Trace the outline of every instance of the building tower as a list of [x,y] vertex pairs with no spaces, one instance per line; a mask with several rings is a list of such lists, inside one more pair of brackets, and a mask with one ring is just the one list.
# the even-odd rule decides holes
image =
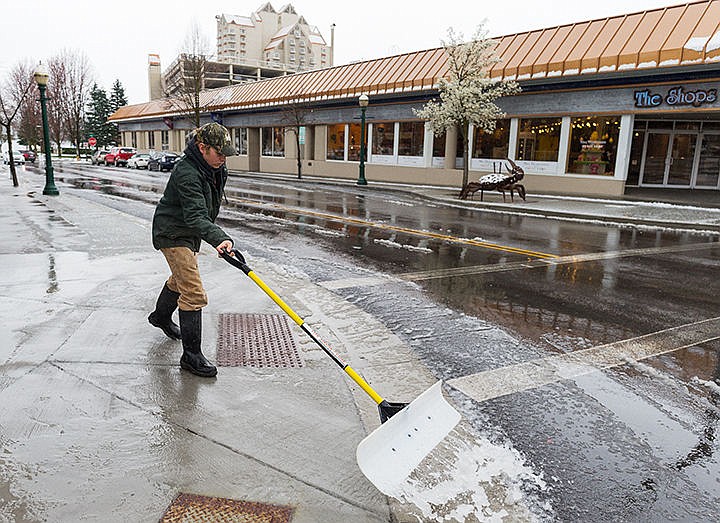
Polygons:
[[163,97],[162,79],[160,57],[156,54],[148,54],[148,75],[149,97],[150,100],[158,99]]
[[298,14],[292,5],[288,4],[277,12],[269,2],[248,16],[240,16],[224,14],[216,16],[217,24],[217,58],[219,62],[277,70],[285,72],[300,72],[333,66],[331,46],[327,44],[317,27],[309,25],[303,16]]

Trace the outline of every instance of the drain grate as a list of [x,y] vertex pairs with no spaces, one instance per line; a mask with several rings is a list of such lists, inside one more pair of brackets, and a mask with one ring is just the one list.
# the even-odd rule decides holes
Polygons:
[[159,523],[256,523],[290,523],[294,510],[290,507],[251,502],[181,493],[175,499],[168,508]]
[[216,360],[219,366],[232,367],[242,366],[255,367],[302,367],[303,363],[301,359],[295,342],[295,338],[285,317],[280,315],[266,314],[226,314],[219,314],[218,339]]

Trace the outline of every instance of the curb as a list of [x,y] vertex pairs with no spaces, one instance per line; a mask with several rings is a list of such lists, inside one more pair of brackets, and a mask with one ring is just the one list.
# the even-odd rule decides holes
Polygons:
[[[450,187],[393,186],[385,182],[376,182],[369,186],[363,186],[363,190],[394,192],[412,195],[432,202],[455,207],[507,214],[526,215],[544,218],[572,220],[605,224],[609,226],[631,226],[697,232],[709,234],[720,234],[720,224],[712,224],[682,221],[674,221],[595,214],[533,208],[519,208],[515,205],[459,199],[450,195],[458,192]],[[283,174],[231,171],[232,175],[266,179],[277,181],[291,179],[297,182],[296,176]],[[353,180],[339,179],[328,179],[309,176],[300,180],[318,185],[343,186],[353,186]],[[646,202],[642,200],[607,200],[607,203],[632,207]],[[569,201],[594,201],[586,197],[576,198],[562,196]],[[703,211],[708,207],[689,206]],[[542,198],[554,198],[550,195],[537,195]],[[677,202],[669,205],[684,206]],[[449,193],[436,195],[432,192]],[[595,203],[602,203],[599,199]]]

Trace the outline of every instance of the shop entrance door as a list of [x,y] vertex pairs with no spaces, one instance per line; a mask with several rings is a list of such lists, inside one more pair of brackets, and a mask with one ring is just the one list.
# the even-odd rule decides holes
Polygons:
[[663,131],[659,132],[648,132],[645,157],[640,185],[646,186],[691,187],[696,170],[695,160],[698,138],[698,133]]
[[667,168],[668,158],[668,152],[671,136],[671,132],[649,132],[647,136],[647,141],[645,150],[645,154],[641,176],[640,185],[651,186],[659,186],[664,185]]
[[670,150],[667,180],[665,185],[679,187],[690,187],[694,168],[697,139],[698,137],[697,133],[673,133],[672,146]]
[[710,188],[717,189],[720,185],[720,134],[702,134],[698,165],[695,182],[694,186],[700,188]]

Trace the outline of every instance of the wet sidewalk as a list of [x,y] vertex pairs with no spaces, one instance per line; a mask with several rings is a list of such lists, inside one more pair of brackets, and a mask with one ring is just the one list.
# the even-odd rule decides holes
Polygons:
[[[178,369],[180,346],[145,320],[168,273],[163,257],[150,246],[150,221],[114,209],[111,196],[99,195],[94,201],[79,197],[76,190],[60,185],[60,196],[43,197],[40,177],[32,177],[17,189],[6,178],[0,184],[0,313],[2,317],[0,355],[0,522],[51,521],[154,522],[161,521],[216,521],[223,515],[238,521],[294,521],[385,522],[404,518],[361,474],[355,460],[355,447],[379,422],[375,406],[318,347],[293,326],[282,337],[259,329],[233,339],[232,325],[250,317],[285,322],[283,313],[244,275],[205,247],[198,258],[211,303],[204,311],[203,339],[206,355],[217,362],[219,340],[241,351],[260,350],[274,340],[281,354],[271,366],[220,366],[217,379],[201,379]],[[388,397],[413,398],[434,381],[402,342],[375,319],[299,274],[260,259],[248,260],[259,275],[287,301],[328,344]],[[398,384],[397,374],[415,378]],[[229,327],[218,320],[230,317]]]
[[[60,197],[43,197],[41,176],[31,176],[15,189],[5,177],[0,182],[0,337],[0,404],[0,522],[49,521],[155,522],[160,521],[213,521],[223,509],[241,521],[288,521],[305,523],[325,521],[360,522],[412,521],[396,504],[390,503],[361,474],[354,459],[357,443],[379,424],[374,404],[310,341],[291,324],[288,333],[267,336],[263,330],[239,337],[261,352],[269,338],[279,342],[282,355],[272,366],[222,366],[216,380],[207,380],[179,371],[180,346],[149,325],[145,319],[168,272],[163,257],[150,246],[150,215],[139,217],[127,214],[106,195],[82,199],[74,189],[60,185]],[[331,347],[388,398],[414,398],[435,381],[405,343],[374,318],[293,269],[254,258],[248,262],[262,278],[286,300]],[[503,202],[499,194],[487,194],[484,202],[458,200],[454,189],[371,183],[367,190],[411,192],[441,204],[575,219],[720,232],[720,211],[710,205],[645,202],[529,195],[527,201]],[[270,324],[285,321],[278,309],[248,278],[204,246],[199,262],[211,303],[204,311],[203,343],[208,357],[217,362],[219,345],[238,346],[231,327],[253,318],[273,318]],[[353,185],[353,181],[339,180],[334,184]]]

